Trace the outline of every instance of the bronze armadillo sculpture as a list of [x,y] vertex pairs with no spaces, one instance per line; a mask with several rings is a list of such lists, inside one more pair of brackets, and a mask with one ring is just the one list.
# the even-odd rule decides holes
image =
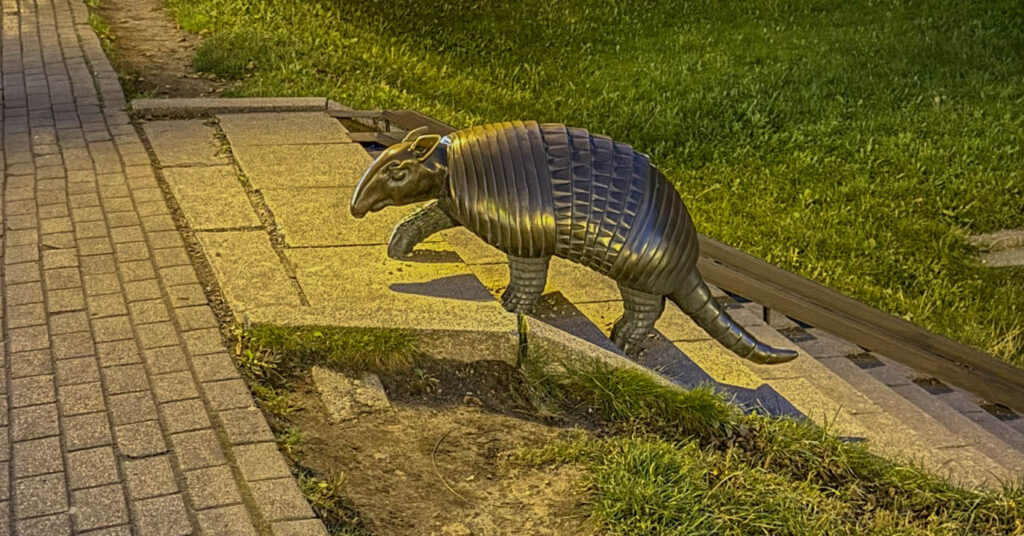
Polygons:
[[694,225],[676,190],[645,155],[628,145],[578,128],[532,122],[506,122],[464,129],[445,136],[421,135],[425,129],[415,129],[401,142],[389,147],[369,166],[354,192],[350,208],[356,218],[388,206],[435,200],[400,223],[391,236],[387,255],[397,259],[409,254],[415,245],[437,231],[462,225],[508,255],[510,280],[501,302],[509,312],[531,313],[544,289],[551,255],[578,262],[617,281],[623,298],[624,313],[612,329],[611,340],[626,353],[634,356],[664,310],[666,295],[707,332],[739,356],[760,363],[781,363],[793,359],[797,353],[762,344],[727,315],[697,271],[698,243]]

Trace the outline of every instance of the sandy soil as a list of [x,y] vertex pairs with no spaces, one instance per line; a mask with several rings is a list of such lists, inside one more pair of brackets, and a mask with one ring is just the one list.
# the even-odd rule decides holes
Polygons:
[[492,535],[581,535],[596,534],[580,508],[585,498],[581,469],[569,466],[542,469],[512,469],[501,461],[506,453],[525,446],[540,446],[568,433],[568,428],[550,425],[523,413],[501,382],[502,368],[485,364],[461,367],[458,372],[431,370],[440,381],[428,392],[418,394],[408,388],[410,382],[384,381],[393,409],[363,416],[342,424],[330,425],[315,389],[308,385],[295,391],[293,401],[303,408],[289,419],[302,431],[301,464],[319,474],[344,481],[344,492],[368,530],[374,535],[447,536]]
[[112,60],[123,75],[128,93],[159,97],[187,97],[214,96],[224,89],[226,84],[200,76],[191,68],[191,58],[200,38],[180,29],[164,10],[161,0],[105,0],[98,12],[108,23],[115,38],[115,53]]

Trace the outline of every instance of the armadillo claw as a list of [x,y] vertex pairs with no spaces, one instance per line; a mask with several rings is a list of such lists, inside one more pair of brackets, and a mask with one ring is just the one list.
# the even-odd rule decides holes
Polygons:
[[511,286],[502,293],[501,301],[503,308],[507,311],[513,313],[532,314],[536,305],[536,298],[527,297],[514,291]]
[[388,257],[394,260],[400,260],[412,253],[416,243],[399,233],[395,233],[391,238],[388,245],[387,252]]
[[636,329],[631,329],[623,324],[621,321],[616,323],[613,327],[610,337],[611,341],[627,356],[634,357],[640,353],[643,341],[646,337],[646,329],[638,334]]

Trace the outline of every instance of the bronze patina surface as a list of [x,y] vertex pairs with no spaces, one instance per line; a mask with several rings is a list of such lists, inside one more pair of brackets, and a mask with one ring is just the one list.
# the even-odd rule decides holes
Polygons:
[[516,121],[477,126],[442,137],[414,130],[401,142],[389,147],[368,168],[354,192],[350,209],[355,218],[388,206],[435,200],[396,226],[389,244],[388,255],[398,259],[410,253],[415,245],[439,230],[462,225],[509,256],[510,281],[501,301],[510,312],[531,313],[544,288],[551,255],[578,262],[616,281],[623,296],[624,314],[613,326],[611,339],[628,354],[635,354],[662,313],[667,296],[719,342],[740,356],[759,363],[781,363],[793,359],[797,353],[761,343],[733,320],[717,302],[697,270],[698,242],[694,225],[677,191],[643,153],[607,137],[563,125]]

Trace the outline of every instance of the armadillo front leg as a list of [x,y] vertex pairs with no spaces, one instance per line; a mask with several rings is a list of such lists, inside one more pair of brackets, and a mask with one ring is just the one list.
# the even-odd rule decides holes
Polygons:
[[532,313],[545,287],[550,256],[533,258],[519,257],[508,255],[510,277],[508,286],[502,296],[502,305],[507,311],[528,314]]
[[614,324],[611,334],[612,341],[627,355],[634,356],[638,353],[642,344],[663,312],[665,297],[634,290],[619,285],[623,300],[624,315]]
[[389,242],[387,254],[392,259],[400,259],[411,253],[416,245],[438,231],[458,226],[459,224],[453,219],[434,201],[408,216],[399,223],[392,232]]

